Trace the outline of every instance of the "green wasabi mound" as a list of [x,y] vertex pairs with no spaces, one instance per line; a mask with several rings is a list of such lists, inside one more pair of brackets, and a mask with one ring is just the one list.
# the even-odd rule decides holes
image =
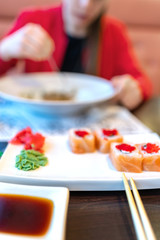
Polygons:
[[25,171],[34,170],[40,167],[40,166],[44,166],[48,163],[48,159],[47,158],[44,154],[34,150],[22,150],[19,155],[16,156],[16,160],[15,167],[19,169]]

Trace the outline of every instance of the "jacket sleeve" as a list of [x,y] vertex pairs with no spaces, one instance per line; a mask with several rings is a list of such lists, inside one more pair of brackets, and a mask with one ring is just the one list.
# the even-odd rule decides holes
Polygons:
[[114,75],[118,75],[129,74],[135,78],[139,84],[141,90],[144,98],[144,100],[149,98],[151,96],[152,92],[152,85],[150,80],[140,68],[140,67],[135,57],[133,52],[133,48],[129,39],[124,25],[118,22],[117,22],[115,27],[114,30],[115,50],[116,57],[115,60],[115,70]]

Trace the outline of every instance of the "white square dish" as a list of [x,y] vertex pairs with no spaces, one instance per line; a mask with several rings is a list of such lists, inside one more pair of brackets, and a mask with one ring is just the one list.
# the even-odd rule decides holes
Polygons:
[[[11,183],[33,185],[66,187],[71,191],[94,191],[117,190],[124,190],[124,187],[122,179],[122,172],[116,170],[111,161],[109,154],[103,154],[97,151],[92,153],[80,154],[73,154],[68,143],[68,135],[54,135],[46,138],[45,153],[48,159],[48,163],[45,167],[41,167],[32,171],[24,171],[18,170],[15,166],[15,160],[17,155],[19,154],[23,147],[22,145],[17,145],[9,144],[4,153],[0,161],[0,181]],[[141,173],[126,172],[127,177],[133,177],[136,182],[138,189],[145,189],[160,188],[160,172],[150,172],[144,171]],[[154,133],[148,133],[146,134],[136,134],[124,135],[124,141],[131,143],[160,142],[160,139],[158,135]]]
[[45,235],[39,236],[35,236],[33,237],[29,235],[12,234],[8,233],[0,232],[0,239],[7,240],[41,240],[39,239],[48,240],[64,240],[65,238],[65,229],[67,213],[68,208],[69,196],[69,192],[67,188],[59,187],[52,187],[25,185],[12,184],[4,183],[0,183],[0,194],[10,194],[28,196],[44,198],[53,201],[54,206],[52,215],[49,227]]

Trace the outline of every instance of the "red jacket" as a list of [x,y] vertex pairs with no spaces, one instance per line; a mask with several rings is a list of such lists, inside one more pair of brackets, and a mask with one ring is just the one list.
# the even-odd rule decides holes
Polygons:
[[[99,59],[97,69],[97,75],[104,78],[110,80],[113,76],[127,74],[131,75],[138,81],[143,93],[144,99],[147,99],[151,94],[151,90],[152,88],[151,83],[147,77],[141,72],[132,52],[132,48],[129,40],[126,34],[125,28],[122,23],[116,20],[109,17],[104,16],[101,21],[102,27],[99,50]],[[68,40],[64,30],[62,15],[62,6],[53,7],[46,9],[40,9],[25,11],[20,15],[11,30],[8,35],[14,32],[26,24],[30,22],[40,24],[50,35],[54,40],[55,46],[55,50],[53,54],[58,67],[61,68]],[[36,62],[31,60],[26,59],[25,62],[25,72],[35,72],[52,71],[47,61]],[[0,75],[4,74],[12,67],[16,65],[17,61],[16,59],[11,60],[6,62],[0,59]]]

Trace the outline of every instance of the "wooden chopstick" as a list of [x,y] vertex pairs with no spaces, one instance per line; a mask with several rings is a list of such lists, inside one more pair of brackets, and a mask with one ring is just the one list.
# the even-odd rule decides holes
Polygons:
[[130,209],[132,217],[133,222],[135,229],[137,237],[137,239],[142,240],[147,240],[147,238],[146,238],[142,223],[141,222],[135,202],[129,186],[128,181],[124,173],[122,173],[122,176],[123,180],[126,193]]
[[[137,237],[137,239],[142,240],[156,240],[156,238],[151,225],[148,217],[146,212],[139,194],[133,179],[131,178],[130,177],[130,182],[132,187],[133,195],[132,194],[128,181],[124,173],[122,173],[122,176],[126,193],[132,217]],[[134,198],[133,197],[134,194]],[[133,199],[135,198],[135,200]],[[137,203],[137,207],[136,205]]]
[[132,188],[134,196],[137,206],[138,210],[139,210],[139,214],[141,218],[141,222],[142,220],[144,230],[147,237],[147,239],[154,240],[156,240],[156,238],[150,222],[145,209],[140,196],[135,184],[134,180],[131,178],[130,177],[130,181]]
[[48,57],[48,62],[50,67],[52,71],[60,72],[60,70],[53,56],[52,55],[49,59]]

